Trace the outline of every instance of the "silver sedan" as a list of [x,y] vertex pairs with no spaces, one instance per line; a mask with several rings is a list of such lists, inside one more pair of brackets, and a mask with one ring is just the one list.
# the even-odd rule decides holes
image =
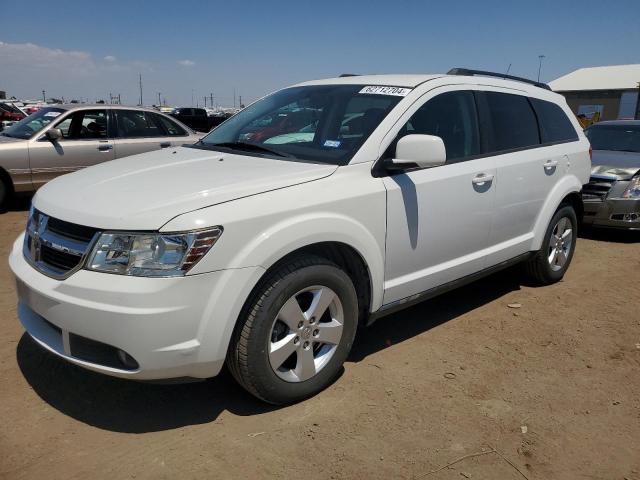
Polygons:
[[197,142],[203,134],[198,134],[175,119],[151,109],[113,105],[73,105],[54,105],[46,107],[0,132],[0,208],[13,193],[34,191],[57,176],[106,161],[155,150]]

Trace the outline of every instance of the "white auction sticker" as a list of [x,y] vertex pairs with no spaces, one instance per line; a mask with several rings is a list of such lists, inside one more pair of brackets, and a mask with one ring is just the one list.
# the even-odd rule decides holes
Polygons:
[[410,88],[397,87],[389,86],[366,86],[358,93],[363,94],[373,94],[384,95],[401,96],[403,97],[407,95],[411,92]]
[[54,118],[60,115],[61,113],[62,112],[53,111],[45,113],[44,117],[52,117]]

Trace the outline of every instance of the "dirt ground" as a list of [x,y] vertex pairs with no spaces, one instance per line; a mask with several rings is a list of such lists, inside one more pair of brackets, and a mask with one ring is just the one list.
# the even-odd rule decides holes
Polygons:
[[[25,225],[27,200],[0,215],[0,429],[0,478],[94,479],[199,478],[332,478],[523,479],[640,479],[640,236],[611,232],[590,232],[579,239],[573,263],[563,283],[539,289],[522,284],[518,272],[506,271],[379,321],[360,336],[341,377],[326,391],[308,401],[284,408],[273,408],[251,398],[226,374],[206,382],[168,386],[127,382],[92,373],[64,363],[36,346],[23,331],[17,319],[14,285],[6,260],[12,242]],[[520,302],[521,308],[507,307]]]

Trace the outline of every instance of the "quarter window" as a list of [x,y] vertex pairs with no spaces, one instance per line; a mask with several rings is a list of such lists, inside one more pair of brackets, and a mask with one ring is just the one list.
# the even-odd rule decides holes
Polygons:
[[551,102],[533,98],[530,99],[538,118],[542,143],[551,143],[569,141],[575,141],[579,139],[573,126],[561,107]]
[[161,125],[169,136],[185,136],[186,132],[179,126],[174,122],[162,115],[156,114],[152,114],[157,124]]
[[490,150],[494,152],[523,148],[534,146],[540,143],[537,119],[526,96],[517,95],[494,92],[484,92],[487,103],[493,134],[490,140]]
[[476,108],[472,91],[453,91],[436,96],[419,108],[401,130],[399,137],[410,134],[424,134],[437,136],[441,138],[445,144],[447,163],[454,163],[480,153],[480,146]]

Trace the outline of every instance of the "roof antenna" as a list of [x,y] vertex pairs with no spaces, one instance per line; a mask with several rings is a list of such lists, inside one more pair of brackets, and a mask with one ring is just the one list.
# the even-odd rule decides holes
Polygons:
[[510,69],[512,65],[511,63],[510,63],[505,73],[505,74],[509,74]]

